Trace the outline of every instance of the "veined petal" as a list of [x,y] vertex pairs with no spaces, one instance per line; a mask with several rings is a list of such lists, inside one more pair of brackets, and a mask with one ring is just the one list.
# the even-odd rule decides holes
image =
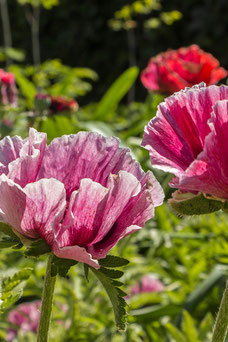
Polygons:
[[102,213],[99,218],[98,213],[103,205],[102,203],[109,190],[98,183],[94,182],[90,179],[84,179],[80,181],[80,186],[79,190],[72,193],[68,209],[63,222],[62,227],[58,234],[57,240],[59,241],[59,246],[61,247],[77,245],[80,246],[86,246],[94,240],[99,232],[99,230],[102,218]]
[[12,226],[15,231],[28,238],[44,238],[50,244],[54,238],[54,230],[55,225],[58,225],[63,216],[66,203],[65,200],[65,194],[64,185],[58,181],[53,179],[43,179],[37,182],[29,184],[23,189],[18,185],[4,175],[0,175],[0,193],[1,191],[0,203],[1,215],[6,223]]
[[93,259],[90,253],[87,252],[85,248],[78,246],[59,247],[56,241],[53,245],[52,249],[54,253],[57,257],[62,258],[71,259],[76,261],[85,263],[97,269],[101,268],[98,262],[98,261]]
[[199,191],[220,198],[228,199],[228,151],[225,145],[228,137],[228,100],[223,100],[216,103],[214,107],[214,112],[211,120],[212,132],[206,137],[204,151],[200,153],[196,160],[194,161],[186,171],[179,179],[179,184],[175,184],[175,187],[186,190],[193,191]]
[[171,172],[178,176],[182,174],[204,148],[205,137],[210,133],[210,129],[207,123],[208,119],[211,117],[212,107],[217,101],[222,100],[228,97],[228,86],[223,86],[219,87],[215,86],[205,87],[205,85],[200,85],[195,87],[181,91],[166,99],[159,107],[157,115],[146,127],[142,145],[149,150],[152,166],[159,168],[165,171]]
[[[143,186],[141,190],[137,195],[130,198],[127,204],[123,209],[120,215],[116,220],[116,221],[108,232],[101,241],[92,245],[88,250],[93,256],[93,257],[98,259],[105,257],[111,248],[116,245],[119,240],[132,233],[140,229],[144,226],[146,222],[154,216],[154,208],[159,205],[163,202],[164,195],[163,191],[161,187],[156,189],[155,187],[153,191],[150,189]],[[149,173],[145,179],[152,181]],[[156,191],[160,194],[154,197]],[[154,179],[155,186],[157,181]],[[151,182],[150,185],[152,186]]]
[[139,193],[141,189],[141,185],[137,178],[131,174],[125,171],[121,171],[116,175],[110,175],[109,191],[106,200],[105,206],[97,214],[98,221],[102,223],[101,224],[98,233],[92,244],[94,244],[100,241],[108,234],[110,230],[113,226],[115,222],[119,217],[130,200]]
[[76,135],[63,136],[63,137],[54,139],[50,145],[46,149],[41,169],[39,174],[39,178],[48,178],[53,177],[64,183],[68,197],[75,190],[79,189],[80,179],[89,178],[96,182],[97,182],[106,187],[107,185],[110,173],[116,174],[119,170],[125,170],[134,174],[137,178],[141,178],[143,176],[143,172],[140,166],[131,156],[128,149],[119,148],[119,139],[112,137],[106,138],[96,133],[90,132],[80,132]]
[[47,138],[45,133],[40,133],[31,127],[29,133],[29,138],[24,144],[20,151],[20,157],[12,161],[8,166],[9,171],[7,176],[15,182],[23,187],[28,183],[36,181],[37,175],[41,165],[44,153],[46,146],[46,140]]
[[24,143],[24,141],[18,136],[11,137],[7,136],[1,140],[0,143],[0,174],[4,173],[7,174],[8,172],[8,164],[14,160],[19,157],[19,153]]

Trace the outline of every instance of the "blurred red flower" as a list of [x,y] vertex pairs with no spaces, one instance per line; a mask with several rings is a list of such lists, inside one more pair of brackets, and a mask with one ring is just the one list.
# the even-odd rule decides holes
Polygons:
[[227,72],[224,68],[220,67],[219,61],[210,54],[202,50],[196,45],[192,45],[188,47],[183,47],[177,50],[169,50],[150,59],[147,67],[141,74],[141,80],[143,84],[147,89],[167,94],[171,94],[187,87],[191,87],[195,84],[202,82],[204,82],[208,85],[216,84],[220,80],[227,76]]
[[66,111],[77,111],[78,107],[79,107],[77,102],[73,99],[66,99],[65,97],[59,96],[53,96],[45,94],[39,93],[36,96],[36,100],[47,102],[49,111],[54,114],[59,112]]
[[15,77],[13,73],[7,72],[6,72],[2,69],[0,69],[0,94],[1,100],[0,100],[3,105],[5,105],[9,104],[15,106],[17,105],[17,89],[15,83]]

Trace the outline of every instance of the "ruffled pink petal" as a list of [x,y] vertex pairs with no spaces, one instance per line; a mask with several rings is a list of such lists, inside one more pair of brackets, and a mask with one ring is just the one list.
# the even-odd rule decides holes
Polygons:
[[77,246],[61,247],[59,247],[57,242],[55,242],[52,247],[53,252],[57,257],[62,258],[71,259],[76,261],[85,263],[97,269],[101,268],[98,262],[98,261],[93,259],[90,253],[87,252],[85,248]]
[[20,151],[23,146],[24,142],[19,136],[9,137],[8,136],[0,140],[0,174],[4,173],[7,174],[8,172],[8,164],[18,158],[19,156]]
[[200,153],[196,160],[194,161],[186,171],[179,179],[179,184],[175,184],[175,187],[186,190],[193,191],[199,191],[219,198],[228,199],[228,150],[226,147],[226,143],[228,136],[228,100],[223,100],[216,103],[214,107],[214,111],[211,122],[212,128],[212,132],[206,137],[204,151]]
[[69,206],[67,212],[63,221],[61,230],[58,233],[57,239],[59,242],[60,247],[71,246],[75,245],[82,246],[86,246],[93,241],[96,237],[98,233],[103,215],[102,214],[98,217],[97,213],[101,211],[103,204],[102,202],[108,193],[108,189],[104,187],[98,183],[94,182],[90,179],[83,179],[80,183],[80,187],[78,191],[73,192],[71,196]]
[[[126,236],[138,230],[146,224],[144,223],[154,216],[154,208],[157,206],[162,204],[164,197],[163,191],[161,187],[151,172],[148,172],[141,183],[141,187],[138,192],[132,196],[128,198],[128,201],[124,207],[123,201],[122,210],[120,214],[112,224],[111,229],[107,230],[106,235],[96,243],[95,239],[93,243],[87,250],[97,259],[105,257],[111,248],[117,244],[117,242]],[[103,223],[105,227],[106,218],[104,214]]]
[[63,216],[66,204],[65,199],[65,194],[64,185],[58,181],[53,179],[43,179],[37,182],[29,184],[23,189],[18,185],[4,175],[0,175],[0,190],[1,194],[0,199],[0,205],[1,215],[5,221],[17,232],[27,238],[44,238],[47,242],[51,244],[54,238],[54,227],[59,224]]
[[80,180],[84,178],[89,178],[101,184],[106,187],[107,185],[110,173],[116,173],[122,169],[134,174],[137,178],[141,178],[143,175],[140,165],[134,160],[132,158],[128,149],[119,148],[119,140],[113,137],[106,138],[96,133],[88,132],[80,132],[76,135],[65,136],[53,140],[51,144],[46,149],[41,169],[39,174],[39,178],[48,178],[52,177],[57,179],[64,183],[68,197],[75,190],[79,189]]
[[55,179],[51,178],[52,179],[42,179],[34,183],[27,184],[23,191],[26,193],[27,198],[26,203],[26,209],[24,213],[22,222],[21,223],[21,227],[24,232],[29,232],[32,230],[39,233],[39,236],[46,240],[47,243],[51,245],[53,241],[54,237],[54,232],[56,232],[58,226],[63,217],[65,211],[66,205],[66,195],[64,187],[62,183]]
[[97,235],[90,245],[95,244],[103,239],[108,233],[122,213],[125,207],[131,199],[139,193],[141,189],[141,185],[137,178],[131,174],[125,171],[121,171],[116,175],[111,175],[110,178],[108,187],[109,191],[107,196],[105,205],[100,212],[97,212],[97,217],[101,224]]
[[44,153],[46,146],[46,140],[47,138],[45,133],[39,133],[34,128],[30,128],[28,140],[25,140],[23,146],[20,151],[20,157],[9,163],[8,167],[9,171],[7,176],[15,182],[23,187],[28,183],[36,181],[37,175],[41,165]]
[[159,107],[157,115],[145,128],[145,132],[142,144],[145,148],[149,150],[152,166],[173,173],[177,176],[181,175],[195,159],[199,153],[203,150],[204,146],[205,137],[210,133],[210,129],[207,123],[208,119],[211,117],[212,107],[217,101],[222,100],[228,97],[228,86],[223,86],[219,87],[215,86],[205,87],[205,85],[201,85],[181,91],[166,99]]

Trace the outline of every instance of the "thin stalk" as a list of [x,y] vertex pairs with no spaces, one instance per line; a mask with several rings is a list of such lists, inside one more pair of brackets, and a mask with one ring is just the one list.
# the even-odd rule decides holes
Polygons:
[[38,332],[37,342],[47,342],[48,340],[48,335],[52,309],[53,297],[56,279],[56,276],[51,276],[51,264],[53,256],[51,253],[48,258],[46,271],[42,296],[42,304],[41,313]]
[[213,332],[213,334],[211,342],[225,342],[227,334],[228,326],[228,280],[226,283],[226,287],[224,291],[223,296],[221,301],[219,310],[214,327]]
[[38,6],[34,7],[33,6],[33,11],[31,19],[31,25],[32,37],[32,41],[33,57],[34,65],[39,65],[40,63],[40,51],[39,32],[40,14],[40,7]]
[[[10,24],[8,9],[7,4],[7,0],[0,0],[2,25],[3,30],[4,42],[5,49],[12,47],[12,40]],[[7,56],[7,64],[11,63],[10,62],[10,60]]]

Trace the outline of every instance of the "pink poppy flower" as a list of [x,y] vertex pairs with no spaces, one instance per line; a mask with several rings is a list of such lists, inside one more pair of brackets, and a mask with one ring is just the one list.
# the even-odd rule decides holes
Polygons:
[[204,83],[191,88],[187,88],[167,98],[158,108],[157,116],[151,120],[145,128],[144,136],[142,144],[150,153],[150,157],[153,167],[172,173],[177,177],[170,182],[170,186],[188,192],[200,192],[222,199],[228,199],[228,154],[226,146],[228,134],[228,86],[211,86],[207,87]]
[[143,84],[147,89],[167,94],[171,94],[187,87],[190,87],[197,83],[204,82],[208,85],[212,85],[216,83],[227,76],[227,71],[219,65],[219,61],[210,54],[202,50],[196,45],[192,45],[188,47],[183,47],[176,50],[169,50],[150,59],[147,67],[141,74],[141,80]]
[[25,303],[18,305],[18,307],[9,312],[8,318],[8,322],[13,324],[16,328],[10,328],[7,333],[7,341],[10,342],[14,340],[20,330],[21,333],[32,332],[36,333],[38,331],[39,321],[40,319],[41,301],[35,301],[33,302]]
[[154,207],[162,204],[164,195],[161,187],[151,172],[144,173],[138,163],[132,158],[128,149],[120,148],[118,139],[114,137],[106,138],[98,134],[90,132],[80,132],[75,135],[64,136],[54,139],[49,146],[46,146],[46,134],[38,132],[31,127],[28,139],[23,140],[19,137],[5,137],[0,143],[0,213],[1,219],[9,224],[17,234],[29,239],[44,239],[51,247],[55,255],[62,258],[67,258],[86,263],[99,269],[98,259],[104,258],[109,251],[119,240],[143,227],[146,221],[154,216]]
[[1,101],[3,105],[11,104],[12,106],[16,106],[17,104],[17,89],[15,83],[15,77],[13,73],[7,72],[6,72],[2,69],[0,69],[0,85]]
[[130,291],[131,295],[135,295],[141,293],[160,292],[164,290],[164,285],[157,279],[150,275],[144,275],[139,282],[132,287]]

